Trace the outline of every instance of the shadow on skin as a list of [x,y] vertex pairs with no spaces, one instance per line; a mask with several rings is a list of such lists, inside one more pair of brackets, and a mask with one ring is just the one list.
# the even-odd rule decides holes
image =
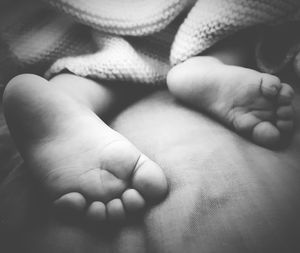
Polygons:
[[[136,221],[129,221],[120,227],[99,225],[97,229],[84,226],[75,217],[70,221],[58,219],[36,185],[31,181],[22,168],[11,173],[3,183],[0,189],[0,210],[2,238],[6,238],[6,247],[20,245],[22,252],[40,253],[55,252],[107,252],[216,252],[230,253],[251,252],[300,252],[299,240],[300,236],[299,211],[300,175],[299,171],[300,133],[297,129],[291,144],[285,150],[273,151],[258,146],[240,137],[209,118],[183,106],[173,100],[166,91],[159,91],[127,108],[112,122],[112,126],[129,139],[147,155],[163,167],[170,184],[170,194],[164,202],[147,210],[142,218]],[[300,108],[299,101],[296,106]]]

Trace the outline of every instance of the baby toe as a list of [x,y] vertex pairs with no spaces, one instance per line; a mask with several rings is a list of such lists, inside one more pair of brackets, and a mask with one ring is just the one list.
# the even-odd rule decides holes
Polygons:
[[293,99],[294,95],[294,91],[292,87],[290,85],[283,83],[278,98],[278,103],[281,105],[285,105],[290,104]]
[[106,220],[106,208],[104,203],[97,201],[93,202],[92,202],[90,206],[88,208],[86,214],[87,219],[90,221],[100,223]]
[[285,105],[281,106],[277,109],[276,114],[279,119],[288,120],[289,120],[293,119],[294,115],[294,110],[292,106],[290,105]]
[[272,123],[265,121],[256,125],[253,130],[252,135],[254,141],[258,144],[262,146],[269,147],[271,148],[276,146],[280,141],[280,132]]
[[243,134],[247,134],[248,135],[253,129],[261,120],[255,115],[252,113],[238,113],[234,118],[232,124],[234,129],[235,129],[241,133]]
[[168,184],[165,176],[162,170],[159,166],[144,155],[141,156],[137,163],[136,168],[133,175],[132,182],[132,186],[147,200],[154,201],[158,201],[165,197],[168,191]]
[[262,74],[261,85],[261,90],[262,94],[268,97],[276,97],[279,92],[282,86],[281,82],[279,78],[275,76],[267,74]]
[[75,192],[71,192],[73,193],[68,193],[62,196],[56,200],[54,201],[54,205],[58,210],[62,211],[75,213],[79,213],[83,212],[86,206],[86,200],[82,194]]
[[276,125],[280,131],[281,132],[285,134],[289,134],[293,131],[294,127],[294,122],[290,120],[278,120],[276,123]]
[[145,207],[145,201],[143,197],[134,189],[129,189],[125,191],[122,196],[122,201],[127,212],[133,213],[137,212],[141,210]]
[[107,216],[109,221],[120,222],[124,220],[125,220],[126,216],[124,207],[122,201],[119,199],[114,199],[110,201],[106,204],[107,212]]

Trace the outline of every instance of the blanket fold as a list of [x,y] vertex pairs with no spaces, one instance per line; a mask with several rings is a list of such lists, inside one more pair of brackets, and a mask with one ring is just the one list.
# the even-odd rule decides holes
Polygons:
[[[80,76],[104,80],[114,80],[155,85],[164,84],[167,72],[172,66],[202,53],[207,49],[227,37],[241,30],[256,26],[263,26],[267,27],[256,47],[256,58],[258,67],[264,72],[275,73],[281,70],[292,61],[299,50],[300,38],[296,35],[300,25],[300,2],[296,0],[182,0],[157,0],[153,1],[141,0],[92,0],[88,1],[80,0],[46,0],[42,1],[34,0],[23,1],[19,0],[5,0],[0,7],[0,45],[4,45],[0,51],[0,82],[6,82],[12,75],[27,71],[42,74],[49,78],[63,71],[68,71]],[[8,63],[15,66],[8,68],[15,71],[6,71]]]

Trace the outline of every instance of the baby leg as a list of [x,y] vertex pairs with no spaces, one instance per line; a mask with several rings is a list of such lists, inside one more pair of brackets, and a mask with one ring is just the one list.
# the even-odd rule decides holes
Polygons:
[[183,101],[209,113],[237,132],[251,139],[256,143],[263,146],[272,148],[276,146],[288,135],[292,132],[294,123],[292,106],[293,90],[288,84],[282,83],[278,77],[260,72],[249,68],[243,67],[250,64],[251,60],[249,52],[253,54],[251,39],[243,34],[231,39],[230,39],[206,52],[206,56],[200,56],[194,57],[172,68],[167,77],[167,83],[170,90],[175,96]]
[[167,184],[166,179],[160,167],[144,155],[125,138],[110,128],[99,118],[124,97],[124,93],[101,85],[94,81],[68,74],[60,75],[49,81],[37,76],[26,74],[12,79],[6,88],[4,94],[4,105],[7,122],[12,135],[28,169],[43,188],[58,209],[78,214],[90,221],[120,220],[125,218],[127,214],[133,213],[142,209],[147,201],[159,201],[167,194]]

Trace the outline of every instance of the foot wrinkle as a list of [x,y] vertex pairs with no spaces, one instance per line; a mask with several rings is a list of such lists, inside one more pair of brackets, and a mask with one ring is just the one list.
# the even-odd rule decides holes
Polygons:
[[83,172],[77,176],[80,176],[78,177],[83,176],[87,174],[92,171],[99,171],[99,174],[100,182],[103,186],[104,184],[104,180],[103,180],[101,175],[101,171],[105,171],[114,177],[118,180],[122,182],[124,182],[124,180],[120,178],[116,175],[110,171],[106,169],[96,168],[92,168],[94,169],[88,169],[87,171]]
[[[115,179],[122,182],[123,183],[126,181],[120,178],[112,172],[106,169],[102,169],[101,171],[105,171],[110,174],[114,177],[115,177]],[[104,186],[104,180],[102,180],[101,173],[100,174],[101,182]]]
[[101,151],[100,152],[99,157],[101,154],[102,153],[106,150],[104,149],[106,149],[111,145],[117,142],[123,142],[125,141],[120,138],[115,138],[117,139],[114,139],[110,141],[103,146]]
[[87,170],[83,172],[78,175],[79,177],[86,174],[91,171],[100,170],[102,170],[98,167],[94,168],[87,169]]
[[[116,142],[126,143],[126,141],[121,139],[122,138],[118,138],[116,139],[115,139],[109,142],[103,147],[102,148],[102,149],[99,154],[99,156],[100,158],[102,153],[103,154],[107,148],[113,144],[118,143]],[[112,175],[118,179],[122,181],[126,181],[125,180],[121,178],[113,172],[113,170],[111,171],[107,169],[103,169],[103,164],[101,165],[100,163],[100,170],[104,170],[108,172]],[[100,162],[101,163],[105,162],[104,161],[103,158]],[[134,167],[136,165],[135,163]]]
[[259,79],[260,79],[259,84],[259,89],[261,93],[262,95],[263,93],[263,86],[264,80],[263,79],[263,75],[261,75]]
[[[74,100],[54,88],[45,80],[39,77],[30,76],[25,85],[14,85],[14,88],[23,87],[16,90],[18,98],[22,99],[23,103],[15,100],[7,100],[13,98],[6,98],[6,108],[7,123],[11,129],[15,129],[12,133],[17,144],[22,147],[20,151],[26,165],[46,193],[50,200],[63,206],[69,205],[71,209],[80,210],[80,215],[86,215],[89,205],[93,205],[90,211],[92,215],[88,219],[104,213],[101,203],[117,203],[116,207],[124,209],[120,197],[129,188],[131,178],[147,159],[124,137],[109,127],[89,109],[77,104]],[[168,189],[165,177],[162,171],[155,167],[155,177],[153,177],[149,169],[141,169],[143,176],[141,180],[137,175],[134,182],[139,186],[155,186],[153,191],[147,192],[147,197],[154,198],[164,197],[163,193]],[[24,76],[18,80],[24,84]],[[112,220],[119,217],[112,216]],[[96,210],[101,210],[101,213]]]
[[[245,128],[242,130],[243,132],[252,133],[253,129],[259,124],[263,122],[269,122],[267,121],[261,121],[260,119],[256,119],[257,122],[252,124],[249,128],[249,130],[248,131],[244,131],[248,129]],[[233,124],[234,128],[239,129],[239,127],[236,127],[240,124],[238,123],[237,122],[237,118],[239,117],[234,117],[234,119]],[[247,112],[251,114],[250,115],[256,118],[256,117],[249,112]]]
[[135,177],[134,176],[139,168],[148,160],[144,159],[144,161],[143,161],[138,165],[139,162],[142,156],[142,153],[140,153],[137,159],[137,160],[134,165],[134,170],[132,170],[132,172],[130,176],[130,180],[133,181],[131,180]]
[[[234,126],[233,127],[235,126],[235,122],[237,117],[236,116],[237,113],[239,113],[239,110],[237,106],[233,105],[232,105],[228,111],[226,112],[225,117],[224,116],[225,121],[223,121],[227,126],[229,121],[230,124],[228,124],[232,126],[230,127]],[[222,118],[221,119],[222,121]]]

